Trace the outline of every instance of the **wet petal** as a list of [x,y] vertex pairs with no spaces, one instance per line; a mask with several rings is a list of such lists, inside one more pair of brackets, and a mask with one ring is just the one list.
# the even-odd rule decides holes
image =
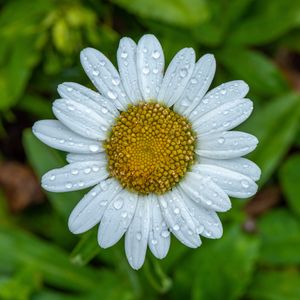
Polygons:
[[95,185],[105,179],[109,176],[106,169],[106,165],[97,161],[89,161],[85,162],[79,162],[70,164],[58,169],[54,169],[46,173],[42,178],[42,186],[45,190],[53,192],[63,192],[79,190]]
[[139,84],[142,95],[145,100],[156,100],[162,82],[164,66],[164,56],[163,51],[159,42],[155,36],[150,34],[145,34],[139,41],[137,48],[137,72],[139,80]]
[[133,269],[139,269],[143,265],[145,258],[146,253],[149,234],[150,224],[150,209],[151,203],[149,197],[140,196],[137,202],[136,210],[134,216],[125,236],[125,250],[127,258],[129,263]]
[[258,141],[256,137],[247,133],[236,131],[226,131],[213,134],[201,136],[198,136],[198,148],[196,149],[196,153],[204,157],[219,159],[228,159],[243,156],[251,152],[257,147]]
[[133,217],[136,208],[137,200],[137,195],[132,193],[125,190],[122,190],[110,203],[105,211],[99,227],[98,234],[98,241],[99,245],[103,248],[107,248],[113,245],[118,242],[126,231]]
[[142,96],[140,91],[137,72],[136,59],[136,49],[137,47],[134,41],[127,37],[123,37],[120,41],[119,47],[117,53],[117,57],[119,70],[121,79],[125,90],[128,96],[132,103],[136,103],[142,100]]
[[167,69],[158,95],[158,101],[162,102],[170,107],[180,98],[193,72],[195,63],[195,51],[191,48],[184,48],[178,52],[172,60]]
[[36,122],[33,127],[33,131],[34,135],[44,143],[49,146],[59,150],[77,153],[95,153],[100,152],[104,150],[99,142],[94,140],[85,138],[72,131],[57,120],[42,120]]
[[102,95],[106,97],[112,101],[118,109],[122,110],[126,110],[129,100],[128,100],[120,79],[120,77],[117,71],[113,65],[107,57],[97,50],[92,48],[87,48],[82,50],[80,56],[82,65],[86,73],[92,82]]
[[90,229],[100,222],[101,219],[106,208],[110,202],[116,195],[121,190],[121,186],[113,179],[108,179],[101,182],[84,196],[80,202],[76,205],[71,214],[69,218],[68,224],[69,228],[72,233],[77,234],[82,233]]

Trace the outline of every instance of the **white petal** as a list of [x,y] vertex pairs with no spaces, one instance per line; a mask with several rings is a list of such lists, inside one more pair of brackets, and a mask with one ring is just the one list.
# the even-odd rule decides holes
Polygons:
[[[66,82],[59,85],[58,90],[59,95],[63,98],[73,100],[88,105],[90,103],[91,108],[95,109],[104,119],[108,119],[109,122],[111,118],[117,117],[120,114],[112,102],[98,93],[94,91],[79,84],[71,82]],[[98,105],[93,105],[94,102]]]
[[193,166],[193,172],[197,173],[203,176],[208,176],[220,187],[229,195],[234,197],[243,198],[247,198],[253,196],[257,191],[257,184],[249,177],[239,173],[221,167],[210,165],[200,164]]
[[109,176],[106,169],[106,165],[97,161],[89,161],[85,162],[79,162],[67,165],[63,167],[58,169],[54,169],[46,173],[42,178],[42,185],[45,190],[53,192],[62,192],[78,190],[86,188],[94,185],[100,182]]
[[113,245],[118,242],[126,231],[131,221],[135,211],[137,202],[137,195],[127,191],[123,189],[110,203],[105,211],[99,227],[98,236],[98,241],[99,245],[103,248],[107,248]]
[[253,104],[251,100],[247,99],[239,99],[241,100],[236,100],[226,103],[202,116],[193,123],[193,126],[198,135],[224,131],[229,130],[237,126],[246,120],[250,115],[253,109]]
[[139,82],[140,89],[144,99],[147,100],[153,100],[157,99],[158,92],[160,88],[162,82],[164,65],[164,56],[163,51],[159,42],[154,35],[146,34],[139,40],[137,48],[137,70]]
[[176,189],[172,190],[172,191],[162,195],[158,198],[162,213],[165,220],[170,230],[181,242],[187,246],[192,248],[196,248],[201,245],[201,241],[197,232],[197,228],[194,223],[193,218],[189,212],[181,196]]
[[192,172],[187,172],[184,180],[179,183],[179,187],[183,193],[195,202],[204,207],[217,211],[228,211],[231,207],[231,203],[229,198],[225,192],[208,177],[203,176]]
[[53,111],[56,117],[65,125],[72,130],[81,135],[93,139],[104,140],[107,135],[108,125],[106,121],[95,111],[89,108],[85,105],[72,100],[62,99],[57,99],[53,104]]
[[261,173],[261,171],[259,167],[253,162],[245,158],[238,158],[222,160],[212,159],[206,158],[201,156],[199,160],[201,165],[202,164],[214,165],[237,172],[249,177],[253,180],[255,181],[259,180]]
[[173,105],[179,99],[183,92],[193,72],[195,63],[195,51],[191,48],[184,48],[178,52],[172,60],[167,69],[158,95],[158,101],[165,103],[169,107]]
[[199,59],[195,66],[194,71],[190,80],[187,85],[183,94],[177,102],[176,102],[174,107],[176,111],[186,116],[188,116],[193,109],[198,105],[200,101],[207,91],[213,79],[215,73],[216,65],[214,56],[210,54],[206,54]]
[[100,152],[104,150],[101,144],[97,141],[85,138],[77,134],[66,127],[58,120],[42,120],[35,123],[33,127],[33,132],[36,137],[49,146],[59,150],[65,151],[69,151],[77,153],[95,153]]
[[167,226],[163,218],[160,206],[156,195],[153,194],[151,197],[151,223],[149,235],[149,242],[148,240],[149,247],[154,256],[160,259],[164,258],[167,254],[170,246],[170,234],[168,230]]
[[125,236],[125,250],[127,258],[129,263],[133,269],[139,269],[143,265],[145,258],[146,253],[149,234],[150,224],[150,209],[151,203],[149,197],[140,196],[138,199],[135,213],[131,223],[130,224]]
[[86,73],[92,82],[102,95],[106,97],[112,101],[118,109],[123,110],[127,109],[128,101],[126,95],[121,82],[120,77],[117,71],[111,62],[107,58],[107,57],[97,50],[92,48],[87,48],[82,50],[80,56],[82,65]]
[[234,100],[241,99],[245,97],[249,90],[249,87],[244,81],[238,80],[237,81],[233,81],[222,84],[208,92],[205,96],[200,102],[198,106],[192,111],[189,117],[190,121],[195,121],[201,116],[223,104]]
[[99,223],[107,206],[116,194],[120,192],[121,186],[113,179],[108,179],[101,182],[84,196],[76,206],[73,210],[69,218],[68,224],[69,228],[72,233],[77,234],[82,233],[90,229],[98,223]]
[[105,163],[107,160],[105,153],[87,154],[83,154],[69,153],[68,155],[67,153],[66,159],[68,163],[80,162],[89,161],[97,161]]
[[123,37],[120,41],[119,47],[117,53],[117,57],[119,70],[121,79],[125,90],[128,96],[132,103],[136,103],[142,100],[142,96],[140,91],[137,72],[136,59],[136,45],[134,41],[127,37]]
[[228,159],[243,156],[249,153],[255,149],[258,143],[258,141],[256,137],[247,133],[236,131],[226,131],[213,134],[201,136],[198,136],[198,146],[196,150],[196,153],[202,156],[210,158],[221,159]]
[[221,222],[218,216],[215,211],[206,209],[207,208],[202,207],[190,199],[185,199],[185,203],[189,211],[193,217],[194,218],[194,222],[197,222],[197,230],[198,234],[200,234],[205,237],[213,239],[219,238],[223,235],[223,230]]

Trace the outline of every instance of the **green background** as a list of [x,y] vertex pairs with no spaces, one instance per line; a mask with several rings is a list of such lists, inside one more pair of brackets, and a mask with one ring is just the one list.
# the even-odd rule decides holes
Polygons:
[[[14,0],[0,2],[0,257],[0,299],[24,300],[93,299],[217,299],[300,300],[300,125],[300,0],[137,0],[87,1]],[[144,267],[138,271],[131,270],[125,257],[123,240],[110,249],[102,250],[97,246],[95,229],[81,236],[74,236],[67,230],[67,219],[71,210],[82,196],[82,192],[61,194],[47,193],[40,204],[34,204],[12,211],[11,204],[13,200],[6,186],[14,187],[3,166],[16,161],[22,167],[31,166],[38,178],[48,170],[65,164],[64,155],[44,145],[33,137],[29,128],[37,119],[52,118],[51,104],[58,96],[56,88],[60,82],[72,81],[91,86],[78,61],[80,50],[89,46],[101,49],[115,64],[118,41],[123,36],[130,36],[136,41],[145,33],[153,33],[159,38],[164,49],[167,63],[178,50],[184,47],[194,47],[198,57],[205,53],[213,53],[217,61],[217,72],[213,86],[229,80],[244,79],[250,86],[249,96],[254,102],[254,113],[240,128],[257,136],[260,142],[256,150],[249,156],[262,168],[262,177],[259,183],[260,192],[255,198],[244,201],[233,199],[233,210],[221,216],[224,226],[224,236],[218,241],[204,239],[201,248],[194,250],[186,248],[173,238],[168,257],[160,262],[148,252]],[[28,186],[23,182],[24,194]]]

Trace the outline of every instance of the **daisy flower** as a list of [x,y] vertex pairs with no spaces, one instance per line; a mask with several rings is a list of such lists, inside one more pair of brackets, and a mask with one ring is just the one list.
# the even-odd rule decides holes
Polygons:
[[260,170],[254,163],[242,157],[252,151],[259,141],[250,134],[231,130],[248,118],[253,108],[252,102],[245,98],[249,87],[244,81],[230,81],[207,92],[215,73],[216,63],[213,55],[207,53],[195,63],[195,51],[186,47],[176,54],[164,73],[164,56],[161,45],[154,35],[146,34],[137,43],[126,37],[121,39],[117,53],[118,71],[102,53],[92,48],[83,49],[80,57],[83,68],[95,87],[97,92],[76,83],[64,83],[58,86],[59,99],[53,103],[53,112],[57,120],[42,120],[34,124],[33,131],[37,138],[51,147],[68,152],[66,159],[68,164],[62,168],[49,171],[42,178],[42,188],[52,192],[65,192],[83,189],[94,186],[77,205],[70,215],[68,225],[71,232],[81,234],[99,223],[98,242],[103,249],[112,246],[125,234],[125,251],[130,265],[137,270],[143,265],[148,245],[154,256],[161,259],[166,256],[170,246],[170,232],[187,247],[196,248],[201,245],[200,235],[212,239],[222,237],[222,225],[216,212],[224,212],[232,208],[229,196],[247,198],[256,194]]

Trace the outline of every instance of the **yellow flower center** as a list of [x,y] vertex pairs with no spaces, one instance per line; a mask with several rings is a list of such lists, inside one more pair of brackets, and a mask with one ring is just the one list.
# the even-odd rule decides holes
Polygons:
[[192,164],[194,160],[195,137],[192,130],[191,125],[188,120],[170,109],[158,103],[141,103],[137,105],[130,105],[127,110],[121,113],[111,131],[109,138],[105,141],[104,146],[106,150],[108,161],[108,169],[111,175],[119,180],[123,187],[142,194],[154,193],[159,194],[165,193],[178,183]]

